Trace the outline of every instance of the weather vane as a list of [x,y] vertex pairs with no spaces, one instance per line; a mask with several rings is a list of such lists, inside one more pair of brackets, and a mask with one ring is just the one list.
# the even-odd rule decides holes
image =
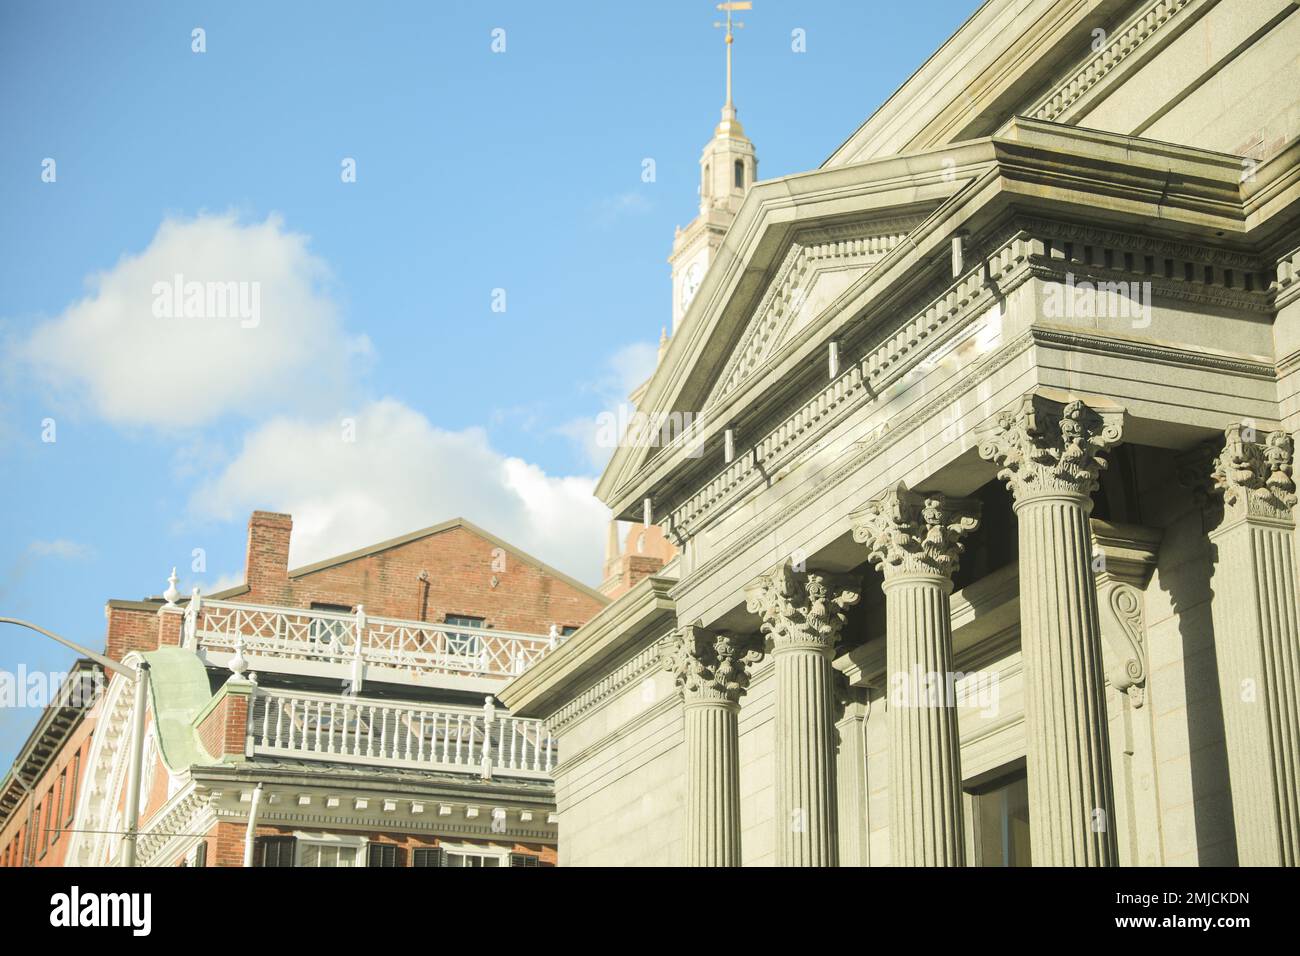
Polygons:
[[714,21],[715,28],[726,27],[725,40],[727,57],[726,62],[726,103],[724,109],[728,111],[730,115],[735,113],[732,98],[732,45],[734,41],[734,30],[744,28],[744,23],[740,21],[733,21],[733,12],[752,10],[752,0],[730,0],[717,4],[716,8],[726,13],[726,22]]

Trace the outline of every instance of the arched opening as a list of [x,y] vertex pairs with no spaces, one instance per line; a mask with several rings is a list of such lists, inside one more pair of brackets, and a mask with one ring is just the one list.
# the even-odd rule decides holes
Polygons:
[[745,185],[745,177],[744,164],[742,160],[736,160],[734,164],[734,186],[739,189],[743,189]]

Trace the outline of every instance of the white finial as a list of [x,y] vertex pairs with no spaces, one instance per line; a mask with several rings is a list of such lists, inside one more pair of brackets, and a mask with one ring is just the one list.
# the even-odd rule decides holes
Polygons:
[[174,566],[168,579],[169,585],[163,596],[168,607],[176,607],[175,602],[180,593],[177,587],[178,577]]
[[235,653],[229,661],[227,666],[231,671],[236,679],[242,679],[243,674],[249,665],[243,654],[244,641],[242,633],[237,636],[236,640]]

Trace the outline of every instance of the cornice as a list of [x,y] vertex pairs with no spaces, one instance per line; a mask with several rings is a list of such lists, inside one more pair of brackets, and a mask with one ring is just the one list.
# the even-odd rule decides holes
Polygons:
[[[1002,137],[971,142],[918,156],[896,157],[759,184],[750,192],[702,291],[645,393],[645,411],[692,411],[714,385],[731,352],[718,356],[769,289],[778,267],[755,256],[785,255],[794,237],[790,216],[835,222],[833,211],[850,202],[862,207],[874,174],[907,175],[894,165],[901,158],[911,163],[915,191],[930,180],[948,162],[956,165],[940,204],[906,238],[801,329],[793,339],[731,391],[678,442],[655,448],[620,447],[598,485],[597,494],[620,515],[639,512],[644,496],[656,498],[688,449],[713,443],[731,418],[751,414],[762,395],[772,396],[772,384],[832,339],[901,307],[940,271],[952,233],[963,228],[975,236],[1009,214],[1055,224],[1055,217],[1098,213],[1103,227],[1070,227],[1076,236],[1132,236],[1135,230],[1160,230],[1168,237],[1143,236],[1120,252],[1169,259],[1178,267],[1211,265],[1215,271],[1259,265],[1258,259],[1230,249],[1245,239],[1238,156],[1017,117]],[[1150,271],[1132,270],[1166,294],[1191,301],[1267,310],[1263,270],[1257,290],[1166,273],[1163,260]],[[897,196],[897,180],[875,183],[879,196]],[[875,199],[880,216],[889,212],[891,199]]]
[[496,693],[513,715],[549,719],[557,709],[608,674],[613,667],[644,650],[645,646],[676,626],[675,604],[669,594],[676,580],[650,575],[602,610],[558,647]]
[[1103,44],[1087,56],[1055,83],[1051,91],[1023,113],[1048,122],[1067,123],[1078,114],[1081,108],[1092,103],[1125,75],[1150,58],[1219,0],[1151,0],[1118,28],[1107,35]]

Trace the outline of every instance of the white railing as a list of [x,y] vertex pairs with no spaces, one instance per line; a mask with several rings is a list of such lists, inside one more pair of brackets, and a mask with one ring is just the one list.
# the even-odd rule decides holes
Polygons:
[[356,764],[473,773],[487,780],[495,776],[548,778],[556,763],[556,744],[540,721],[499,714],[489,697],[482,708],[471,710],[343,696],[316,695],[258,688],[248,729],[249,752],[254,755],[284,756],[299,759],[317,759]]
[[425,675],[457,675],[502,679],[516,676],[559,643],[558,635],[533,635],[482,628],[455,628],[443,624],[373,617],[360,608],[354,613],[255,605],[204,599],[195,593],[185,611],[185,645],[197,651],[330,665],[350,674],[358,685],[364,672],[374,667],[416,678]]

